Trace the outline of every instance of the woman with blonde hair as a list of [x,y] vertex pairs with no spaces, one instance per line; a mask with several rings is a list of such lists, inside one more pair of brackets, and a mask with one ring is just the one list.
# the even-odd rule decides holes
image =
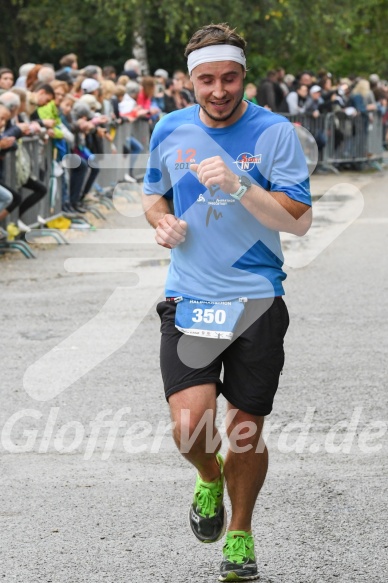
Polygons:
[[116,84],[111,80],[103,80],[101,83],[101,97],[98,99],[102,106],[102,113],[107,116],[108,116],[110,120],[114,119],[116,116],[114,105],[112,99],[116,94]]
[[131,80],[130,79],[127,75],[120,75],[117,80],[117,85],[121,86],[126,87],[127,83]]
[[103,80],[101,84],[102,92],[102,96],[104,100],[109,100],[115,95],[116,91],[116,84],[111,80]]
[[[370,84],[368,80],[364,79],[359,79],[353,89],[351,93],[352,96],[360,96],[367,111],[376,111],[376,101],[373,93],[370,88]],[[360,112],[362,110],[359,109],[355,106]]]
[[370,123],[373,123],[373,113],[376,109],[376,103],[374,95],[370,88],[370,84],[368,80],[364,79],[359,79],[354,86],[351,92],[347,105],[355,108],[359,116],[361,116],[360,124],[355,123],[355,118],[353,121],[355,124],[353,128],[353,135],[355,139],[353,147],[359,157],[367,157],[371,149],[370,148],[368,132]]

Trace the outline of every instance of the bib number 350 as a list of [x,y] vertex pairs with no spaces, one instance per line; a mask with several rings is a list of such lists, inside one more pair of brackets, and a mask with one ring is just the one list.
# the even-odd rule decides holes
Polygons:
[[195,299],[190,299],[181,297],[176,305],[175,324],[176,328],[185,334],[193,336],[221,339],[232,340],[235,328],[244,310],[244,303],[238,299],[227,301],[210,301]]
[[191,320],[196,323],[203,322],[207,324],[212,324],[213,322],[220,325],[224,324],[226,320],[226,314],[225,310],[221,309],[216,309],[218,310],[208,308],[204,309],[197,308],[192,311],[194,315]]

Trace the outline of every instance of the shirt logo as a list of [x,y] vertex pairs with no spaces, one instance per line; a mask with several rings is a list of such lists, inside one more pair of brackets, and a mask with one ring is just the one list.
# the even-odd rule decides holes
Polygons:
[[190,170],[190,164],[195,163],[196,150],[192,148],[187,148],[184,153],[182,149],[177,149],[177,157],[175,161],[175,170]]
[[224,206],[230,204],[235,204],[237,200],[229,198],[228,199],[224,198],[219,198],[218,196],[214,198],[210,198],[209,200],[206,200],[205,196],[201,193],[196,200],[196,203],[207,204],[211,206],[217,205],[222,205]]
[[261,163],[262,156],[261,154],[257,155],[253,155],[245,152],[239,155],[234,163],[235,163],[240,171],[250,171],[254,169],[255,165]]

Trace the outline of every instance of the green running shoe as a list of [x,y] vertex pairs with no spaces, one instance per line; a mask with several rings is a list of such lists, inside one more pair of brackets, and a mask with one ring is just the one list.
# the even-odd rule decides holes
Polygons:
[[224,558],[221,564],[219,581],[236,582],[254,580],[259,578],[254,550],[254,541],[251,533],[244,531],[229,531],[226,537],[226,541],[223,550]]
[[223,503],[224,481],[223,465],[224,463],[222,456],[217,454],[217,459],[221,472],[221,476],[217,481],[209,483],[203,481],[198,475],[197,478],[193,501],[189,513],[189,520],[192,531],[199,540],[204,543],[212,543],[217,541],[224,535],[226,527],[227,519],[226,511]]

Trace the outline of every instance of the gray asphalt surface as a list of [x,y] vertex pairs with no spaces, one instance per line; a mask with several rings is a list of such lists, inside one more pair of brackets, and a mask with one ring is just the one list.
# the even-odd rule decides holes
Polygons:
[[[95,232],[71,235],[72,246],[39,245],[37,260],[26,260],[18,255],[0,257],[2,344],[1,404],[0,578],[7,583],[137,583],[144,582],[203,583],[217,580],[223,542],[202,546],[191,534],[186,520],[196,473],[175,450],[169,431],[162,437],[169,420],[158,367],[159,323],[153,306],[162,293],[168,253],[155,245],[143,218],[128,218],[113,210]],[[255,511],[254,528],[258,561],[262,583],[384,582],[387,578],[387,429],[388,193],[386,173],[313,177],[312,191],[318,197],[334,186],[334,195],[318,210],[314,233],[318,236],[332,227],[352,188],[361,189],[365,203],[363,214],[310,263],[298,269],[287,268],[286,298],[292,320],[286,340],[286,363],[272,414],[268,417],[270,470]],[[95,420],[100,413],[108,421],[123,414],[115,440],[106,426],[96,432]],[[285,236],[286,252],[306,254],[305,244]],[[138,205],[119,206],[126,214],[137,214]],[[220,422],[225,402],[219,401]]]

